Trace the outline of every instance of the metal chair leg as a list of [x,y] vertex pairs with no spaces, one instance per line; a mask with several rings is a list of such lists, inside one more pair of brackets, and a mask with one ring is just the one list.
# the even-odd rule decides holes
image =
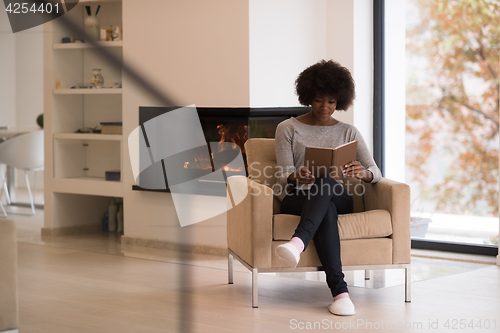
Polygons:
[[233,258],[232,254],[229,253],[228,256],[228,284],[233,284]]
[[0,209],[3,215],[2,217],[7,217],[7,214],[2,203],[1,202],[0,200]]
[[28,175],[26,169],[25,172],[25,176],[28,192],[30,200],[31,205],[32,215],[36,214],[35,213],[35,208],[33,199],[30,187]]
[[365,288],[373,288],[373,271],[371,270],[365,270]]
[[252,271],[252,307],[254,308],[258,308],[258,270],[257,268],[253,268]]
[[6,195],[7,205],[11,205],[11,201],[9,193],[7,184],[6,177],[3,172],[2,168],[0,166],[0,174],[2,178],[2,190],[0,194],[0,201],[2,197],[4,192],[5,192]]
[[405,268],[405,302],[411,302],[411,264],[407,264]]
[[0,174],[2,178],[2,189],[0,193],[0,209],[3,214],[2,218],[3,217],[7,217],[7,214],[1,201],[2,199],[3,193],[5,189],[6,192],[7,204],[10,204],[10,199],[8,193],[8,191],[4,175],[3,176],[3,171],[1,165],[0,168]]
[[37,180],[37,171],[34,171],[34,183],[33,200],[33,204],[36,204],[36,196]]

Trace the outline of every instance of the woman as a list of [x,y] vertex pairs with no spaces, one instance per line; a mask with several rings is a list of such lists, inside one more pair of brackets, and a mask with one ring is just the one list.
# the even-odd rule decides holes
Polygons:
[[375,183],[381,178],[381,174],[372,157],[359,131],[353,126],[335,119],[331,115],[338,110],[347,110],[352,103],[355,96],[354,82],[349,70],[335,62],[323,60],[304,70],[296,80],[296,91],[300,104],[312,107],[307,114],[281,122],[276,129],[276,157],[281,173],[274,188],[277,196],[281,201],[281,213],[301,216],[300,222],[291,240],[287,243],[276,247],[276,253],[289,267],[296,267],[300,259],[300,253],[305,249],[312,238],[326,274],[327,282],[333,297],[333,303],[329,305],[329,312],[338,315],[355,315],[355,308],[349,296],[341,265],[339,232],[337,222],[339,214],[353,213],[353,200],[351,194],[339,183],[327,175],[316,179],[304,165],[305,147],[333,148],[357,139],[358,144],[356,161],[351,162],[344,167],[343,175],[360,179],[366,182]]

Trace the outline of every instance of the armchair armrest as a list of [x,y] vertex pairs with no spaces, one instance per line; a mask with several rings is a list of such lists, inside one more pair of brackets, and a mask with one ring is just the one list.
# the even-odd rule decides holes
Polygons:
[[389,211],[391,215],[392,226],[393,252],[393,263],[396,264],[410,263],[411,251],[410,218],[410,187],[406,184],[383,178],[375,184],[365,184],[366,191],[364,196],[365,208],[367,210],[384,209]]
[[[274,195],[271,188],[244,177],[239,176],[227,178],[228,190],[227,233],[228,247],[250,265],[255,268],[264,268],[271,267],[271,256],[273,212],[273,199]],[[243,192],[247,193],[243,200],[236,200],[237,204],[233,206],[233,197],[236,197]]]

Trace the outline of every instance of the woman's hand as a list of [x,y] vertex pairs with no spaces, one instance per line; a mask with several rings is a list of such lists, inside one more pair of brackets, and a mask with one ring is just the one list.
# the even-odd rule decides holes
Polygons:
[[373,175],[371,171],[367,170],[364,169],[364,168],[359,161],[354,161],[345,165],[345,169],[343,171],[343,175],[345,176],[352,177],[363,180],[363,181],[367,182],[371,182],[372,178],[373,180]]
[[304,167],[301,167],[300,169],[293,173],[289,175],[288,179],[288,183],[297,185],[302,184],[311,184],[315,181],[315,177],[312,175],[311,171]]

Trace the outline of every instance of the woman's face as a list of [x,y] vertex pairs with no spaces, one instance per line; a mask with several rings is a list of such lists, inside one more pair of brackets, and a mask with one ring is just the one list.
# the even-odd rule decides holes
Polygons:
[[317,119],[321,121],[325,121],[325,122],[329,120],[336,109],[337,101],[334,97],[330,96],[318,96],[313,99],[311,105],[311,109],[313,114]]

